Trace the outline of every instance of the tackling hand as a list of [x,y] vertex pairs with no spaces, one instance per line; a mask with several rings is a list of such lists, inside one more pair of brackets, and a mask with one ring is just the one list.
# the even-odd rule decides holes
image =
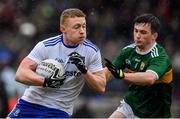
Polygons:
[[58,73],[58,69],[57,69],[54,74],[52,74],[49,78],[45,78],[43,85],[43,87],[57,88],[60,88],[61,84],[62,86],[64,82],[63,82],[65,79],[65,77],[61,79],[60,79],[56,77]]
[[76,52],[73,52],[67,56],[70,56],[69,61],[70,59],[71,63],[75,64],[76,66],[81,72],[82,73],[84,74],[87,73],[87,69],[85,65],[81,55],[80,54]]
[[115,66],[111,63],[112,62],[105,58],[103,59],[106,61],[105,65],[108,69],[113,75],[115,77],[119,79],[120,79],[124,78],[124,74],[122,70],[123,69],[116,69]]

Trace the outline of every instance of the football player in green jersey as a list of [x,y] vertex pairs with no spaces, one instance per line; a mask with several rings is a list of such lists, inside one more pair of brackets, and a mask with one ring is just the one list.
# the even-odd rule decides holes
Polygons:
[[156,40],[158,36],[158,32],[160,27],[160,22],[158,18],[151,14],[144,14],[137,16],[134,20],[134,44],[129,45],[122,49],[115,59],[114,59],[112,63],[107,59],[105,59],[106,63],[106,67],[104,69],[107,79],[110,80],[112,76],[118,79],[123,79],[129,83],[129,87],[128,91],[125,95],[119,107],[112,114],[109,118],[137,118],[135,117],[144,118],[146,117],[151,118],[156,117],[156,118],[160,117],[165,118],[171,117],[170,109],[171,105],[172,87],[172,66],[169,58],[164,48],[157,43]]

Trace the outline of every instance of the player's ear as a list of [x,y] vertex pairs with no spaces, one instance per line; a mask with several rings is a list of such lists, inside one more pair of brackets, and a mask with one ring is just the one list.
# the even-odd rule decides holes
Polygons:
[[154,33],[153,34],[153,39],[156,40],[158,36],[158,33],[156,32]]
[[65,31],[65,26],[64,25],[60,25],[59,31],[60,30],[63,34]]

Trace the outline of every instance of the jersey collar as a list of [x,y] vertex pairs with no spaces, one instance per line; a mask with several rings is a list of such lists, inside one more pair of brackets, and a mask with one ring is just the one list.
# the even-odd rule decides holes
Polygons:
[[71,46],[73,45],[66,45],[64,42],[64,37],[62,33],[62,37],[60,38],[62,38],[62,42],[65,47],[70,48],[74,48],[78,47],[79,44],[75,45]]
[[158,43],[155,42],[153,46],[148,50],[144,52],[139,51],[136,47],[136,52],[141,55],[145,55],[149,53],[156,45]]

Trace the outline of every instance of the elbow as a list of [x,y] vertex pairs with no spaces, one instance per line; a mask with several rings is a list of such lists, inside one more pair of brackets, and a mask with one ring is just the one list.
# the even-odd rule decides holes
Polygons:
[[100,88],[98,93],[101,95],[105,93],[106,87],[106,79],[102,84]]
[[156,75],[155,74],[151,72],[147,72],[148,74],[148,76],[146,76],[146,80],[148,85],[152,85],[155,84],[155,83],[157,79]]
[[99,84],[94,87],[93,88],[97,93],[101,95],[105,93],[106,85],[106,79],[104,77],[104,80],[100,80],[102,81],[95,83],[97,84]]
[[148,80],[147,78],[147,83],[148,85],[152,85],[155,84],[156,80],[155,78],[149,78]]
[[15,81],[19,81],[19,77],[16,73],[15,77]]
[[102,95],[103,94],[105,93],[106,86],[106,82],[104,82],[102,86],[101,84],[101,88],[100,86],[98,93]]
[[15,81],[20,82],[21,78],[20,74],[16,73],[15,77]]
[[105,88],[101,88],[103,89],[98,90],[98,94],[103,95],[105,92]]
[[104,86],[100,86],[100,87],[93,88],[95,92],[101,95],[103,95],[105,92],[105,84]]

